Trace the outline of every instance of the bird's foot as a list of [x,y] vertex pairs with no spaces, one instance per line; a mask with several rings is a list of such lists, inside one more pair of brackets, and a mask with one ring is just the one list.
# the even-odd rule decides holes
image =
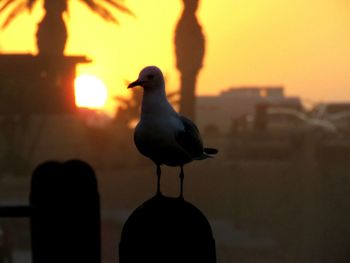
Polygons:
[[154,197],[161,197],[164,195],[159,191],[157,191]]
[[184,197],[182,193],[181,193],[178,198],[180,200],[184,200]]

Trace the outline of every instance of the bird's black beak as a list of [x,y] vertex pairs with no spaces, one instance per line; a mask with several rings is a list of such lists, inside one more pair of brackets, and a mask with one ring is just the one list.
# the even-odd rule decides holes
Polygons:
[[128,89],[131,88],[138,86],[142,86],[143,82],[144,81],[142,81],[137,80],[133,82],[128,85]]

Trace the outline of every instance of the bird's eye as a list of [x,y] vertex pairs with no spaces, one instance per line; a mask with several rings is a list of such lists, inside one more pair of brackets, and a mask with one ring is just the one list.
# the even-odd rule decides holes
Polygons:
[[150,80],[154,78],[154,75],[150,74],[152,75],[148,75],[147,78]]

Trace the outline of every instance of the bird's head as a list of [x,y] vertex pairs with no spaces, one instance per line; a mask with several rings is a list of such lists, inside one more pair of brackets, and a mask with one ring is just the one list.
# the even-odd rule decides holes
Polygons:
[[163,88],[164,86],[164,79],[163,75],[161,71],[158,67],[154,66],[150,66],[146,67],[141,71],[137,80],[133,82],[128,85],[128,88],[132,88],[137,86],[141,86],[142,87],[146,90],[146,89]]

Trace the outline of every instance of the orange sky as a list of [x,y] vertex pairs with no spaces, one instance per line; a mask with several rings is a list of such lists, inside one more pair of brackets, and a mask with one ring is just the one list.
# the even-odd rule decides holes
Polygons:
[[[231,86],[248,85],[285,85],[287,95],[299,95],[312,101],[343,100],[350,100],[350,2],[346,0],[235,0],[202,0],[198,14],[207,38],[207,51],[204,66],[199,78],[198,87],[198,94],[215,94]],[[76,0],[70,0],[70,16],[66,18],[69,26],[69,36],[66,54],[84,54],[94,60],[93,64],[79,67],[79,72],[96,75],[104,81],[108,88],[110,95],[128,94],[124,80],[135,80],[140,69],[147,65],[157,65],[162,68],[167,77],[169,91],[178,89],[178,74],[176,70],[173,49],[173,31],[182,9],[181,0],[126,0],[125,2],[136,15],[137,19],[115,12],[121,22],[120,27],[107,23]],[[0,51],[5,52],[36,52],[34,41],[36,25],[42,14],[38,4],[32,15],[25,13],[20,16],[5,30],[0,33]],[[109,110],[113,109],[114,101],[110,98],[106,106]]]

